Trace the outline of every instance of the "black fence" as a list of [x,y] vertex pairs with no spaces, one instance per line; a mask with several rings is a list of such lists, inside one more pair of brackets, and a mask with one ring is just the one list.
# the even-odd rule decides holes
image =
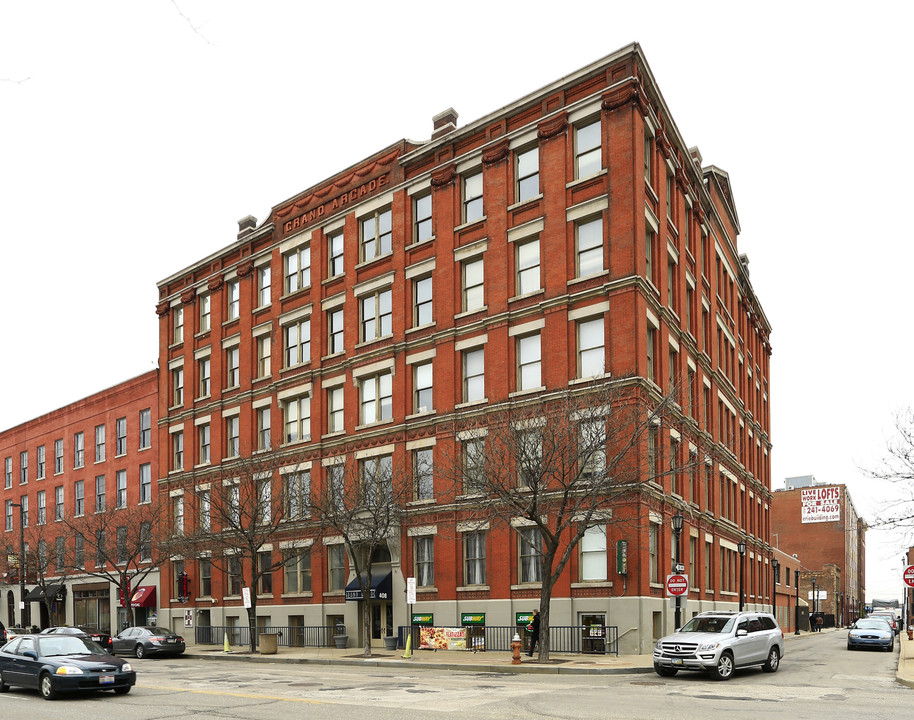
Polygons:
[[[612,654],[618,656],[618,626],[550,626],[549,631],[549,652],[576,654]],[[511,651],[511,644],[516,633],[520,636],[522,652],[527,652],[532,638],[531,633],[513,626],[485,626],[483,627],[469,627],[468,649],[491,651]],[[405,647],[406,637],[411,634],[411,649],[416,651],[419,647],[421,626],[400,626],[398,629],[399,647]]]
[[[259,634],[277,634],[277,645],[285,647],[330,647],[334,646],[333,635],[337,633],[332,626],[266,626],[258,629]],[[250,630],[248,626],[196,626],[195,631],[195,643],[202,645],[223,645],[227,635],[230,646],[250,646]]]

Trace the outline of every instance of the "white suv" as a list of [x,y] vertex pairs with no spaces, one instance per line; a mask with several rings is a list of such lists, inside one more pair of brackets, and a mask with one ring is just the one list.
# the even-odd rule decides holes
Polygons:
[[716,680],[728,680],[738,667],[761,666],[765,672],[773,672],[777,670],[784,651],[783,633],[770,613],[710,611],[701,613],[690,620],[677,632],[658,641],[653,651],[653,665],[657,674],[666,677],[673,676],[680,670],[708,671]]

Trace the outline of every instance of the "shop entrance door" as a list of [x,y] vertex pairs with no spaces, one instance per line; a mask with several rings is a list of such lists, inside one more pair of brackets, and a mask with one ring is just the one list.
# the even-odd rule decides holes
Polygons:
[[582,652],[586,654],[605,654],[606,650],[606,637],[605,614],[600,613],[581,613],[580,617],[580,621],[582,628]]
[[384,648],[384,642],[383,638],[389,635],[395,634],[395,629],[393,626],[393,610],[392,603],[385,601],[371,601],[371,646]]

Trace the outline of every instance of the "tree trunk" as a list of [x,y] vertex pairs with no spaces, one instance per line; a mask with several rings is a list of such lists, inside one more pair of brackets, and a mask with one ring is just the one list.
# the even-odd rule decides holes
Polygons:
[[256,616],[256,595],[252,587],[251,598],[251,606],[247,610],[249,626],[250,652],[253,653],[257,652],[257,639]]
[[371,594],[367,591],[363,593],[363,620],[364,642],[364,648],[363,655],[367,658],[372,657],[371,644],[371,615],[370,600],[365,596]]

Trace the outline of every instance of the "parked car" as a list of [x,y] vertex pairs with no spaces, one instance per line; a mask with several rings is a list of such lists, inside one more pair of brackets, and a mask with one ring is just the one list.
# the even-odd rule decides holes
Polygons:
[[856,620],[848,631],[847,644],[847,649],[852,650],[865,647],[874,647],[886,650],[890,652],[894,650],[894,630],[890,625],[887,618],[876,616]]
[[886,619],[891,626],[895,635],[900,634],[900,625],[895,614],[889,611],[876,611],[869,614],[867,617],[880,617]]
[[136,675],[130,664],[122,659],[110,656],[97,644],[79,635],[21,635],[0,649],[0,693],[8,691],[11,685],[37,689],[46,700],[54,700],[60,693],[108,690],[112,690],[117,694],[127,694],[136,681]]
[[88,638],[102,647],[105,651],[110,653],[112,645],[111,635],[93,628],[83,627],[59,626],[57,627],[51,627],[41,631],[41,634],[58,634],[81,635]]
[[654,648],[653,661],[655,672],[664,677],[674,676],[680,670],[707,671],[715,680],[729,680],[735,669],[760,665],[765,672],[776,672],[784,653],[784,637],[774,616],[768,613],[711,611],[700,613],[687,622],[678,632],[660,639]]
[[124,629],[114,637],[112,643],[112,653],[120,655],[132,654],[138,659],[146,656],[159,654],[178,655],[186,651],[185,639],[167,628],[154,626],[137,626]]
[[24,628],[16,627],[11,627],[6,630],[7,637],[7,641],[10,641],[21,635],[29,634],[29,630]]

